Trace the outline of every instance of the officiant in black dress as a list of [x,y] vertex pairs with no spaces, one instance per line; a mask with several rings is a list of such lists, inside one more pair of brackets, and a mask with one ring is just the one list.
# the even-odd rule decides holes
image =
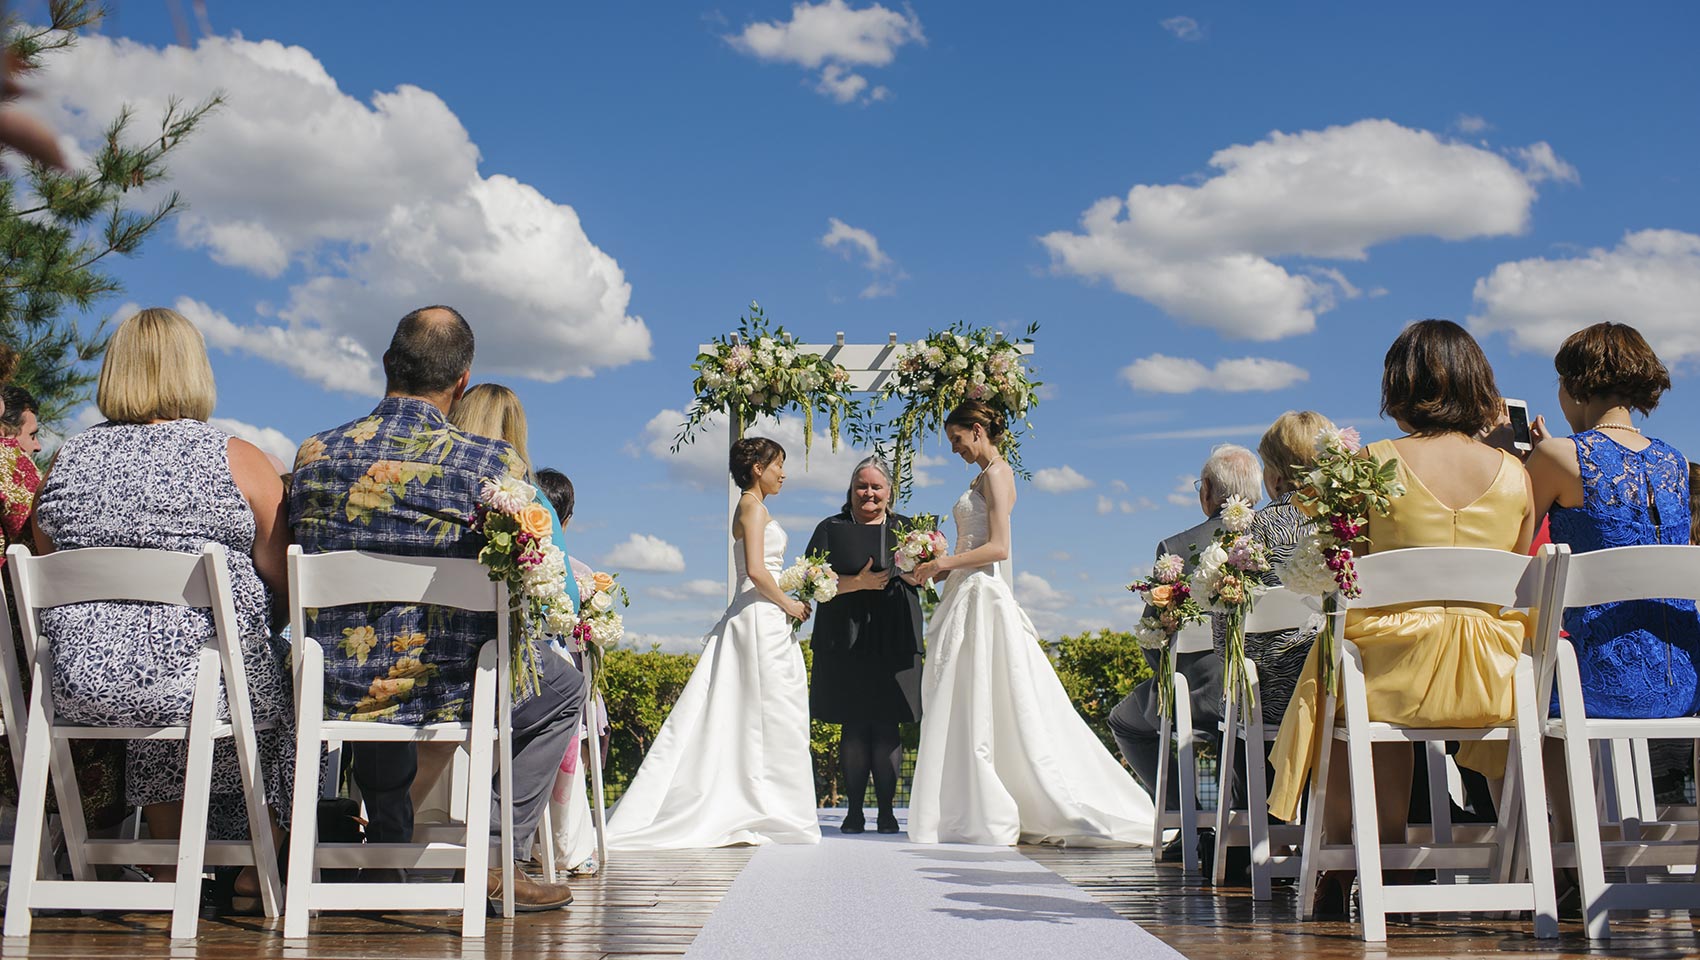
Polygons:
[[844,510],[818,524],[807,550],[828,552],[840,578],[838,596],[817,606],[811,643],[813,654],[810,705],[812,719],[842,725],[840,753],[848,806],[842,833],[861,833],[866,829],[862,803],[871,773],[879,806],[877,831],[892,834],[899,830],[893,807],[903,755],[899,723],[919,721],[922,662],[922,613],[917,589],[890,573],[899,530],[909,519],[890,512],[893,487],[890,468],[881,460],[870,457],[854,468]]

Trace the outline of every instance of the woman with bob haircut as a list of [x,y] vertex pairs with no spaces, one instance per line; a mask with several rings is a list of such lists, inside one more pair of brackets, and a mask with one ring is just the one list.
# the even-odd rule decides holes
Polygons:
[[[287,589],[285,554],[290,541],[280,476],[257,446],[208,425],[217,396],[201,332],[173,310],[150,307],[123,321],[109,340],[99,377],[96,402],[105,421],[66,441],[55,456],[36,503],[36,552],[102,547],[148,548],[197,553],[209,542],[226,548],[241,648],[255,721],[274,725],[258,735],[266,795],[276,818],[290,810],[294,750],[291,684],[286,664],[288,648],[270,629],[271,603]],[[189,720],[201,647],[214,630],[209,610],[124,602],[94,602],[43,610],[40,624],[54,656],[54,694],[57,716],[70,723],[117,726],[186,724]],[[183,741],[130,741],[127,750],[127,803],[142,806],[152,837],[178,837],[186,753]],[[222,742],[214,760],[209,832],[216,839],[248,837],[243,786],[233,752]],[[251,867],[235,883],[236,895],[258,893]],[[152,867],[156,877],[173,870]]]
[[[1393,498],[1388,516],[1370,515],[1368,553],[1427,546],[1491,548],[1526,554],[1535,526],[1528,478],[1518,459],[1481,441],[1502,408],[1491,367],[1476,341],[1455,322],[1430,319],[1408,325],[1384,356],[1381,409],[1406,435],[1369,444],[1368,452],[1384,460],[1395,459],[1404,494]],[[1513,672],[1524,642],[1525,622],[1496,608],[1452,604],[1348,611],[1343,634],[1362,651],[1370,719],[1417,727],[1482,726],[1510,721],[1513,711]],[[1272,758],[1276,773],[1268,802],[1272,815],[1291,821],[1318,753],[1321,663],[1314,646],[1280,727]],[[1375,744],[1377,812],[1382,843],[1404,843],[1414,755],[1407,744]],[[1320,812],[1325,836],[1338,843],[1350,837],[1348,767],[1342,751],[1330,766],[1330,808]],[[1457,762],[1496,780],[1504,774],[1505,746],[1464,744]],[[1352,877],[1337,871],[1324,876],[1314,906],[1318,916],[1343,914]]]
[[[1649,416],[1672,383],[1664,365],[1637,330],[1624,324],[1602,322],[1570,335],[1555,354],[1559,405],[1573,435],[1539,442],[1528,462],[1536,514],[1549,517],[1552,542],[1568,544],[1575,553],[1632,545],[1689,543],[1690,529],[1689,464],[1683,455],[1664,441],[1646,435],[1631,422],[1633,411]],[[1695,667],[1700,658],[1700,624],[1692,601],[1637,600],[1569,610],[1564,617],[1565,632],[1576,649],[1586,712],[1592,718],[1661,718],[1691,715],[1700,709]]]
[[766,437],[745,437],[732,444],[728,467],[741,492],[733,517],[733,542],[738,591],[708,636],[694,670],[607,824],[608,846],[619,849],[684,849],[744,844],[820,842],[813,764],[809,743],[809,695],[805,665],[792,625],[810,617],[809,605],[786,594],[777,584],[785,559],[787,535],[768,513],[766,503],[785,483],[785,451],[780,444]]

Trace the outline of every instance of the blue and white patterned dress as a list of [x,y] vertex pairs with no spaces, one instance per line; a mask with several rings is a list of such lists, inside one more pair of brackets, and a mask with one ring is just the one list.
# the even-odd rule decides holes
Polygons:
[[[1606,604],[1566,611],[1563,625],[1577,651],[1585,708],[1591,718],[1660,718],[1690,715],[1700,709],[1695,665],[1700,662],[1700,622],[1693,601],[1642,600]],[[1549,512],[1551,539],[1581,553],[1620,546],[1688,543],[1690,535],[1689,467],[1683,455],[1657,438],[1641,451],[1630,450],[1603,432],[1592,430],[1574,435],[1584,494],[1581,507],[1555,507]]]
[[[255,516],[229,470],[228,435],[201,421],[183,419],[154,424],[102,423],[64,443],[37,498],[37,523],[59,550],[99,547],[147,548],[197,553],[210,541],[226,549],[243,656],[255,719],[278,725],[258,736],[267,800],[287,820],[293,771],[293,707],[285,642],[273,637],[269,625],[270,596],[252,564]],[[41,625],[54,659],[54,703],[59,720],[106,726],[188,723],[201,647],[214,628],[208,610],[122,601],[67,605],[42,612]],[[131,806],[181,800],[186,752],[184,742],[133,741],[128,746],[125,789]],[[229,740],[215,751],[209,831],[215,838],[245,838],[247,829],[241,778]],[[220,717],[228,716],[221,687]]]

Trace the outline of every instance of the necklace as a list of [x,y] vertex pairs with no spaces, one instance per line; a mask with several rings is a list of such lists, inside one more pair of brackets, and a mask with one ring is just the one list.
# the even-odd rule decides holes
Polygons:
[[1640,429],[1631,424],[1607,423],[1598,423],[1595,428],[1599,430],[1610,429],[1625,430],[1639,435],[1641,433]]

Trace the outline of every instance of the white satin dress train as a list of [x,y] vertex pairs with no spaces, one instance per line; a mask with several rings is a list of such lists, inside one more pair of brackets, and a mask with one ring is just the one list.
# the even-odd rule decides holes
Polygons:
[[[1149,845],[1155,816],[1152,801],[1079,716],[1041,647],[1033,624],[1015,600],[1006,563],[951,572],[929,625],[922,691],[924,711],[908,818],[908,834],[912,841],[1010,845],[1018,842],[1078,845]],[[959,554],[986,542],[990,523],[982,494],[971,488],[953,507]]]
[[[808,691],[803,657],[782,608],[760,596],[748,578],[742,549],[735,551],[741,589],[707,639],[697,665],[635,776],[610,816],[607,830],[610,849],[635,850],[702,848],[741,844],[819,842],[812,758],[809,745]],[[764,529],[764,563],[775,576],[782,568],[787,536],[771,519]]]

